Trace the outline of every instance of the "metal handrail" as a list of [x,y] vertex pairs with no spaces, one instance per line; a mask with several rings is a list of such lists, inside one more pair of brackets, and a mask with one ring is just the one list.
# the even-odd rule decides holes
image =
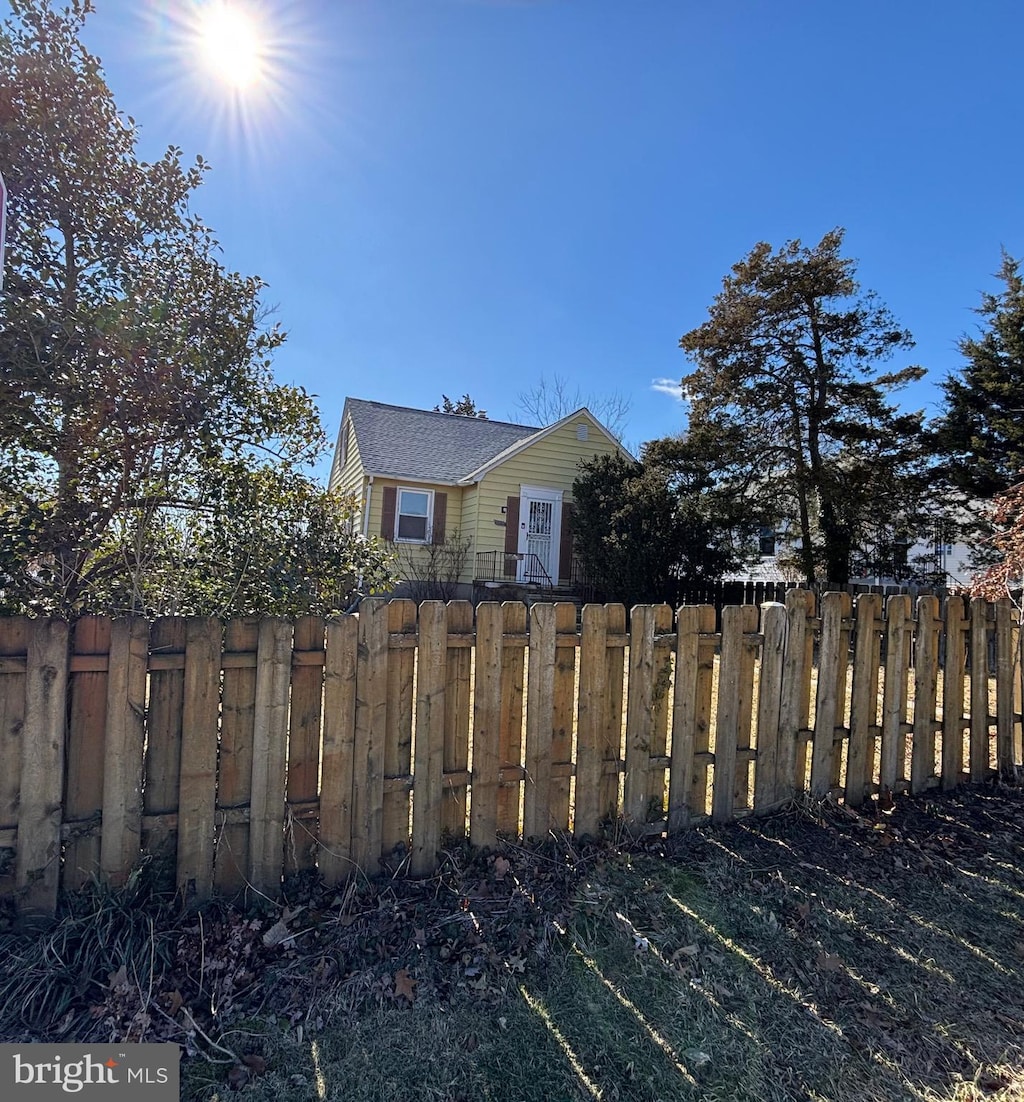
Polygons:
[[554,583],[538,556],[533,552],[519,553],[490,551],[476,553],[476,563],[475,578],[479,581],[504,581],[515,582],[518,572],[518,563],[525,562],[524,580],[528,583],[537,584],[547,588],[554,588]]

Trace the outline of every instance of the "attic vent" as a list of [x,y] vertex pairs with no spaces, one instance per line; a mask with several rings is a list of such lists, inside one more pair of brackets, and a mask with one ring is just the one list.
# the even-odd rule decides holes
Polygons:
[[580,441],[588,441],[588,426],[584,423],[580,423],[576,425],[576,438]]

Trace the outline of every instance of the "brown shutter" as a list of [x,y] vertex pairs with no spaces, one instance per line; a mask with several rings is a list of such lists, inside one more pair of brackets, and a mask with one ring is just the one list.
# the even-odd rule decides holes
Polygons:
[[516,577],[516,560],[512,557],[518,552],[518,539],[520,504],[520,498],[516,496],[508,496],[506,506],[505,559],[503,572],[505,577]]
[[382,507],[381,535],[385,540],[393,541],[395,537],[397,504],[397,488],[393,486],[388,486],[383,488]]
[[430,543],[436,545],[445,543],[447,494],[443,492],[434,492],[433,525]]
[[570,502],[562,502],[559,559],[559,581],[570,582],[572,573],[572,565],[573,527],[572,520],[574,505]]

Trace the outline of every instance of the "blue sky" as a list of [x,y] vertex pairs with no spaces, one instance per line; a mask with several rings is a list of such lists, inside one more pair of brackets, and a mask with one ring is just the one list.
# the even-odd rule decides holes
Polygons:
[[685,427],[685,408],[656,382],[678,381],[688,365],[676,342],[702,320],[728,269],[757,242],[814,241],[841,225],[864,288],[875,290],[918,341],[907,361],[930,371],[903,405],[936,411],[936,383],[959,364],[955,340],[975,325],[981,291],[995,289],[1001,247],[1024,256],[1024,85],[1021,65],[1024,7],[1019,0],[432,0],[251,0],[269,50],[273,79],[239,94],[200,71],[188,28],[194,0],[97,0],[84,39],[99,56],[119,106],[141,124],[144,156],[173,144],[213,165],[192,206],[219,235],[229,267],[267,280],[267,298],[290,337],[275,359],[278,377],[315,392],[332,435],[346,395],[423,407],[467,392],[494,417],[522,421],[516,399],[545,377],[561,376],[585,394],[620,393],[632,402],[625,438],[631,446]]

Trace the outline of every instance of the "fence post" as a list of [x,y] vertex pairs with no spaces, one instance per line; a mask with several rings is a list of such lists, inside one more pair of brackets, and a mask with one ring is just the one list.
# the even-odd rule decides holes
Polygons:
[[882,597],[873,593],[860,593],[856,600],[856,633],[852,693],[850,734],[848,750],[845,797],[848,805],[856,808],[863,802],[873,775],[877,727],[877,710],[880,666],[882,620]]
[[142,794],[145,736],[145,708],[148,666],[149,626],[143,618],[116,619],[111,626],[107,704],[107,726],[104,750],[103,801],[100,865],[104,878],[110,883],[123,883],[139,857],[141,844]]
[[761,657],[757,726],[757,755],[755,763],[754,811],[766,811],[786,797],[779,778],[780,726],[782,699],[783,671],[786,644],[787,616],[785,604],[770,602],[761,607],[761,631],[763,638]]

